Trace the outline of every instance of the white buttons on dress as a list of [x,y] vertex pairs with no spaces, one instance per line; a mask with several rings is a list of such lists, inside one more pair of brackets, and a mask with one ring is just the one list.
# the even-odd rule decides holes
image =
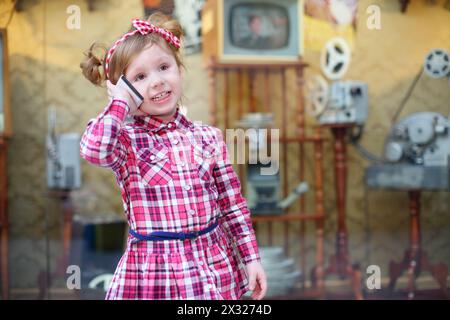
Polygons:
[[167,127],[170,128],[172,128],[172,123],[168,123]]
[[175,145],[179,143],[180,142],[176,139],[174,139],[173,141],[173,145],[174,143]]
[[150,158],[152,160],[154,160],[156,158],[155,155],[151,155]]
[[194,215],[195,214],[195,210],[191,209],[188,211],[189,216],[190,215]]
[[190,190],[191,188],[191,186],[190,185],[186,185],[184,186],[185,190]]
[[201,261],[199,261],[199,265],[202,266],[203,266],[203,262]]

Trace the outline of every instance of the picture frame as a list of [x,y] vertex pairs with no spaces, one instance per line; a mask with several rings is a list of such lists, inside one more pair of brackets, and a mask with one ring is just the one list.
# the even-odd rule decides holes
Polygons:
[[7,33],[6,29],[0,28],[0,91],[0,135],[6,137],[10,137],[12,134],[11,112],[10,105],[10,94],[9,71],[9,60],[7,43]]
[[303,0],[218,0],[218,8],[219,61],[224,62],[251,63],[282,63],[298,61],[303,52]]

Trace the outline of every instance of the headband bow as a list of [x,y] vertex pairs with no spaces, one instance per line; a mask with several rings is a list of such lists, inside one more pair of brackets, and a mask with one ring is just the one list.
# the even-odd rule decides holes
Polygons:
[[152,24],[147,21],[136,18],[132,20],[132,25],[136,29],[125,34],[119,39],[115,42],[113,46],[109,50],[105,60],[105,74],[108,78],[108,73],[109,65],[111,58],[114,52],[118,45],[129,37],[139,32],[142,35],[146,35],[152,33],[157,33],[163,37],[167,42],[171,44],[177,48],[180,48],[180,42],[179,38],[174,35],[173,33],[162,28],[156,26]]

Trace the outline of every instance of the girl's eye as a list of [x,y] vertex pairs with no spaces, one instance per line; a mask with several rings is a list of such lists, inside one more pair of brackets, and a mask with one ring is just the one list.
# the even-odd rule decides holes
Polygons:
[[145,78],[144,74],[139,74],[135,77],[134,81],[139,81],[144,79]]
[[160,66],[160,70],[163,71],[167,70],[169,67],[167,64],[163,64]]

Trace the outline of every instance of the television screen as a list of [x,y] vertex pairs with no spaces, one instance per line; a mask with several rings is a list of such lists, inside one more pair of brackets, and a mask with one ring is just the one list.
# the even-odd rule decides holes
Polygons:
[[229,31],[230,41],[232,45],[238,48],[256,50],[273,50],[285,48],[289,45],[290,33],[289,13],[285,6],[281,6],[274,3],[265,3],[241,2],[230,7],[229,22]]

